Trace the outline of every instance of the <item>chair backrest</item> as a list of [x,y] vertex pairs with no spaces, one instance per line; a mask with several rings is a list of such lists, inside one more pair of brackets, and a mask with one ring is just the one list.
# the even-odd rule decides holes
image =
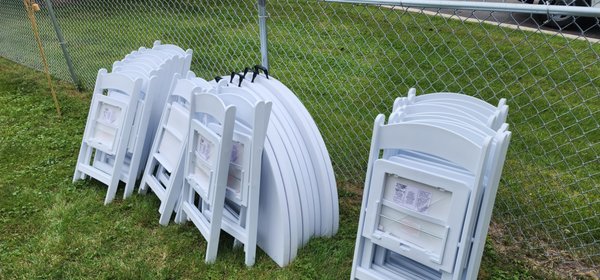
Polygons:
[[180,75],[176,74],[172,83],[170,92],[169,97],[167,101],[169,103],[177,102],[191,110],[192,98],[194,92],[199,92],[201,89],[196,84],[191,81],[187,79],[180,78],[179,79]]
[[464,114],[471,116],[490,127],[495,127],[500,113],[496,111],[490,114],[485,113],[480,111],[468,104],[451,103],[433,102],[419,102],[421,103],[409,104],[403,108],[410,108],[414,106],[421,107],[438,108],[439,111],[444,112],[461,112]]
[[236,105],[236,120],[242,123],[246,126],[252,129],[254,126],[255,112],[254,108],[256,104],[260,103],[260,101],[253,102],[246,98],[249,94],[246,89],[231,87],[226,87],[219,90],[218,93],[219,98],[221,98],[225,104],[229,104]]
[[149,53],[145,53],[141,54],[140,52],[140,54],[133,56],[133,55],[128,58],[129,60],[130,58],[132,62],[139,63],[152,67],[153,69],[157,69],[159,67],[164,64],[164,59],[150,56],[150,54]]
[[149,59],[158,63],[158,64],[162,64],[163,63],[168,59],[172,57],[173,57],[173,55],[153,49],[140,48],[139,52],[138,53],[145,58]]
[[121,63],[129,65],[135,65],[143,69],[147,72],[151,71],[157,68],[157,64],[156,66],[155,63],[147,63],[143,61],[140,61],[138,57],[136,56],[133,57],[129,55],[119,62]]
[[197,85],[202,87],[207,88],[213,87],[215,86],[209,83],[209,82],[205,80],[200,78],[196,78],[194,73],[191,71],[189,71],[187,75],[187,79],[188,79]]
[[[176,167],[179,163],[181,153],[184,149],[188,133],[190,113],[192,105],[192,98],[193,94],[201,91],[201,89],[189,80],[180,78],[177,73],[173,79],[170,92],[161,118],[162,126],[166,130],[161,133],[159,141],[157,152],[163,156],[169,163],[164,167],[168,169]],[[171,173],[173,170],[169,170]]]
[[[94,90],[89,119],[84,134],[84,138],[87,139],[89,145],[101,151],[114,155],[117,149],[117,144],[123,137],[128,142],[128,135],[124,135],[130,131],[125,129],[125,125],[131,111],[135,111],[137,107],[137,100],[141,87],[142,83],[141,79],[133,80],[125,75],[114,73],[107,73],[106,69],[99,70]],[[130,120],[133,121],[133,115]]]
[[[263,135],[267,128],[270,113],[272,106],[272,101],[257,100],[251,97],[251,95],[248,91],[248,89],[236,87],[222,87],[219,91],[219,95],[223,100],[227,100],[228,103],[234,104],[239,103],[236,109],[236,119],[256,131],[254,133]],[[262,139],[256,139],[260,141]]]
[[441,120],[453,122],[467,125],[476,129],[483,132],[493,134],[497,133],[493,129],[477,120],[467,117],[463,115],[459,115],[448,113],[440,112],[442,113],[414,113],[412,114],[404,112],[394,112],[390,117],[390,122],[396,123],[401,122],[416,120],[422,120],[426,119],[435,120]]
[[[466,234],[462,231],[464,218],[470,225],[473,203],[480,202],[477,198],[489,155],[492,137],[472,129],[455,123],[438,120],[425,120],[386,124],[384,115],[379,115],[375,120],[367,182],[365,188],[369,188],[367,214],[363,231],[364,237],[375,238],[373,242],[389,248],[396,239],[410,242],[400,244],[398,250],[420,262],[436,269],[443,269],[448,272],[452,272],[452,266],[456,252],[462,253],[467,245],[458,248],[451,245],[465,238]],[[421,215],[419,210],[408,212],[388,203],[387,208],[380,208],[383,198],[391,201],[389,180],[387,173],[400,175],[401,185],[418,186],[414,191],[422,190],[444,201],[444,207],[437,209],[436,220]],[[410,158],[405,159],[408,163],[399,165],[384,159],[378,159],[381,149],[398,149],[421,153],[447,160],[469,171],[470,176],[461,172],[455,173],[449,169],[447,175],[439,176],[445,168],[434,172],[425,164],[417,162],[410,163]],[[410,234],[404,237],[382,236],[377,237],[370,234],[389,234],[401,229],[390,229],[400,226],[395,223],[381,222],[378,217],[397,215],[404,212],[408,215],[405,219],[410,223],[423,224],[423,231],[432,230],[432,236],[439,236],[431,240],[421,238],[413,239]],[[443,212],[449,208],[456,209],[457,213],[444,218]],[[453,194],[436,191],[440,187]],[[410,243],[415,242],[419,244],[416,248]],[[415,168],[421,164],[423,169]],[[397,199],[398,193],[392,198]],[[461,180],[455,178],[466,178]]]
[[[395,122],[402,122],[445,123],[446,128],[453,130],[458,133],[465,133],[470,134],[475,133],[480,135],[493,137],[493,141],[490,143],[492,152],[496,150],[495,146],[503,144],[496,141],[499,135],[508,131],[508,124],[503,124],[497,132],[479,122],[459,116],[448,114],[449,115],[433,114],[415,114],[399,117],[394,115]],[[420,158],[428,161],[432,163],[443,164],[447,165],[451,168],[454,164],[433,156],[425,154],[399,150],[386,150],[384,154],[384,158],[400,154]],[[493,170],[496,164],[493,161],[495,160],[495,156],[489,156],[490,164],[486,165],[489,170]]]
[[130,71],[142,73],[145,75],[147,75],[144,68],[134,64],[127,63],[120,61],[115,61],[112,66],[112,70],[113,72]]
[[[203,178],[195,180],[195,184],[203,191],[198,193],[203,199],[212,205],[214,201],[215,188],[221,188],[226,186],[227,175],[232,146],[233,130],[235,122],[235,116],[236,108],[233,106],[227,106],[216,95],[205,93],[201,93],[192,95],[192,104],[191,117],[189,123],[188,158],[186,165],[187,170],[185,171],[186,177],[193,178]],[[218,122],[222,130],[215,133],[209,126],[209,120]]]
[[[467,104],[471,104],[487,111],[491,112],[499,109],[499,107],[494,106],[478,98],[469,95],[457,93],[443,92],[429,93],[416,96],[416,91],[413,87],[408,91],[407,97],[410,103],[414,103],[431,101],[435,101],[441,99],[445,100],[448,102],[458,102]],[[501,99],[501,103],[504,100],[503,104],[506,103],[504,99]]]
[[119,73],[108,73],[106,69],[100,69],[98,73],[94,90],[94,94],[102,94],[102,90],[113,90],[118,91],[124,94],[131,96],[133,92],[137,89],[139,92],[139,82]]
[[182,59],[177,63],[178,67],[177,72],[183,75],[187,73],[190,69],[193,51],[190,49],[184,50],[179,47],[175,45],[165,44],[161,44],[159,40],[155,41],[152,49],[171,53],[174,55],[178,56]]
[[498,106],[495,106],[480,99],[469,95],[457,93],[443,92],[425,94],[417,96],[415,88],[411,88],[408,93],[407,98],[409,104],[428,102],[441,103],[451,105],[461,105],[465,107],[472,108],[488,116],[495,115],[495,120],[492,128],[496,129],[501,125],[506,122],[506,118],[508,113],[508,107],[506,104],[506,99],[502,97],[499,101]]
[[[262,153],[272,104],[270,102],[258,101],[253,104],[239,95],[228,92],[246,91],[239,88],[231,88],[231,90],[222,90],[218,97],[227,105],[234,105],[236,108],[236,125],[233,140],[234,141],[231,160],[232,165],[242,165],[243,175],[241,182],[242,187],[240,201],[235,201],[243,206],[247,206],[248,194],[247,187],[254,186],[258,186],[261,182],[253,181],[256,177],[260,178],[260,173]],[[239,168],[229,167],[230,177],[236,177],[240,174],[231,174]],[[244,140],[248,134],[248,142]]]
[[[426,153],[442,158],[455,163],[476,174],[483,166],[483,160],[486,155],[484,152],[491,141],[491,137],[482,137],[464,129],[465,136],[457,134],[451,130],[440,125],[417,123],[411,123],[383,124],[385,117],[380,114],[376,119],[374,136],[372,145],[374,149],[380,150],[385,149],[403,149]],[[439,139],[444,139],[444,145],[439,143]],[[455,126],[455,131],[461,128],[459,126]]]
[[183,49],[178,46],[170,44],[162,44],[160,40],[158,40],[153,43],[153,48],[151,49],[164,50],[172,52],[183,55],[185,52]]

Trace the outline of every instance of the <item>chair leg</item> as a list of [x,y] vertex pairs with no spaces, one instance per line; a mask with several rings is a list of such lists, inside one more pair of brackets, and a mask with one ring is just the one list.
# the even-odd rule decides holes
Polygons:
[[152,172],[152,170],[154,170],[156,164],[152,156],[150,156],[149,159],[150,163],[147,165],[145,170],[143,173],[142,180],[140,185],[138,191],[139,194],[143,195],[147,194],[148,186],[148,184],[146,183],[149,179],[149,177],[153,176],[152,173],[146,173],[148,172]]
[[[246,225],[245,227],[246,222],[247,212],[246,207],[241,207],[239,215],[238,224],[241,228],[246,228]],[[246,251],[245,242],[243,242],[235,238],[233,246],[235,248],[242,246],[244,246],[244,251]]]
[[171,216],[175,207],[175,205],[180,196],[181,190],[181,185],[177,185],[173,184],[169,189],[166,195],[163,212],[162,213],[159,220],[159,224],[163,225],[164,226],[168,225]]
[[112,170],[112,176],[110,184],[109,183],[108,188],[104,203],[104,205],[107,205],[113,201],[115,197],[117,192],[120,179],[120,174],[125,155],[123,150],[123,152],[117,154],[114,158],[114,162]]
[[87,150],[91,150],[85,142],[83,142],[79,152],[78,159],[76,163],[75,173],[74,174],[72,182],[79,180],[85,179],[86,175],[86,174],[82,172],[78,169],[78,165],[81,163],[85,162],[89,162],[90,155],[91,153]]
[[220,234],[221,229],[220,228],[220,220],[215,214],[216,210],[213,210],[213,215],[210,226],[210,233],[207,244],[207,248],[205,262],[208,263],[212,263],[216,260],[218,249]]
[[116,195],[118,189],[119,179],[118,175],[116,174],[115,174],[108,187],[107,193],[105,198],[104,205],[107,205],[113,201]]
[[184,181],[180,196],[181,196],[179,205],[178,206],[177,213],[175,219],[176,224],[180,224],[186,221],[187,221],[187,216],[184,210],[183,211],[183,207],[186,203],[193,204],[193,200],[191,200],[190,197],[193,199],[193,193],[191,192],[192,188]]
[[142,195],[146,195],[147,193],[148,186],[146,182],[147,182],[147,174],[144,174],[142,178],[142,180],[139,186],[138,193],[138,194]]
[[246,214],[245,227],[247,234],[245,258],[245,262],[247,266],[253,266],[255,262],[257,239],[258,217],[258,202],[257,200],[258,194],[255,194],[250,197],[255,198],[251,203],[250,201],[250,208],[246,208]]
[[213,202],[211,206],[212,213],[210,221],[210,234],[207,240],[208,242],[206,256],[206,263],[212,263],[216,259],[218,248],[221,229],[222,220],[224,208],[225,196],[225,184],[221,188],[217,188]]
[[123,195],[123,199],[129,198],[132,194],[134,190],[135,186],[136,179],[136,174],[134,174],[138,172],[131,172],[131,168],[130,166],[130,170],[127,182],[126,181],[125,190]]
[[256,244],[251,244],[251,242],[247,242],[249,243],[245,245],[245,263],[247,267],[253,266],[255,262],[256,248]]
[[134,152],[131,160],[128,172],[129,173],[127,183],[126,181],[125,190],[123,195],[123,199],[129,198],[132,194],[134,190],[135,186],[135,183],[137,179],[137,175],[139,167],[139,156],[140,158],[139,152]]
[[77,181],[83,179],[81,178],[82,176],[82,172],[80,171],[76,168],[72,181],[73,183]]

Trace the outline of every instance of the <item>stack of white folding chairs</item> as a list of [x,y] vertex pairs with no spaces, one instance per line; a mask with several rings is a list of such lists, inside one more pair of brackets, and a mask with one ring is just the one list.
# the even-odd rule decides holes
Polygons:
[[307,243],[312,237],[331,236],[337,232],[339,225],[339,217],[337,189],[330,158],[321,135],[314,121],[304,106],[292,91],[276,79],[268,75],[268,70],[256,65],[251,73],[248,68],[243,72],[221,78],[228,81],[230,86],[236,88],[238,97],[250,100],[269,100],[273,103],[272,112],[266,136],[261,183],[260,214],[258,244],[273,260],[281,266],[287,265],[296,257],[298,249]]
[[181,222],[188,220],[193,222],[207,242],[206,262],[213,262],[216,258],[220,232],[224,230],[232,235],[238,244],[243,244],[246,252],[246,265],[253,265],[256,252],[259,198],[263,146],[271,110],[271,102],[262,100],[251,102],[231,94],[237,88],[230,88],[226,82],[211,84],[189,72],[186,78],[175,77],[151,150],[140,188],[140,193],[145,193],[149,187],[161,201],[160,209],[161,215],[160,224],[167,225],[173,213],[177,212],[176,221]]
[[191,62],[191,50],[185,51],[175,45],[162,45],[158,40],[151,49],[142,48],[129,54],[122,60],[114,63],[112,73],[108,73],[106,69],[101,69],[98,74],[75,171],[73,181],[91,177],[107,185],[108,189],[104,204],[110,203],[115,197],[119,181],[123,181],[125,185],[124,198],[130,196],[145,164],[156,125],[161,115],[164,102],[168,94],[168,87],[174,74],[188,72]]
[[468,95],[452,93],[431,93],[417,96],[412,88],[407,97],[395,99],[393,111],[386,125],[384,115],[377,116],[374,126],[352,269],[351,279],[475,279],[478,272],[497,190],[511,134],[505,122],[508,110],[503,98],[496,107]]
[[175,222],[191,221],[207,241],[206,262],[212,262],[216,259],[220,229],[234,237],[234,246],[243,245],[246,253],[246,265],[253,265],[257,246],[261,247],[280,267],[289,264],[295,257],[298,251],[312,236],[332,236],[337,230],[339,219],[337,205],[337,191],[331,163],[322,138],[306,109],[289,89],[270,76],[264,67],[256,66],[250,74],[250,69],[208,82],[195,76],[191,72],[184,78],[175,79],[154,139],[140,188],[140,193],[145,193],[149,187],[161,201],[161,224],[166,225],[175,211]]
[[206,262],[212,262],[216,260],[220,231],[225,231],[234,238],[234,246],[243,246],[246,254],[245,263],[249,266],[254,265],[257,246],[261,248],[280,266],[288,265],[296,256],[298,250],[314,236],[332,236],[337,232],[339,224],[338,197],[333,169],[326,147],[313,119],[298,98],[286,87],[268,74],[268,70],[260,66],[209,81],[198,78],[189,70],[192,50],[184,51],[175,45],[163,45],[157,40],[152,49],[140,48],[114,64],[112,74],[102,68],[98,75],[73,181],[90,177],[96,179],[108,186],[105,205],[114,199],[119,181],[125,182],[124,199],[131,195],[137,179],[141,177],[139,193],[146,194],[150,189],[159,200],[160,225],[167,225],[174,214],[176,223],[191,221],[207,241]]

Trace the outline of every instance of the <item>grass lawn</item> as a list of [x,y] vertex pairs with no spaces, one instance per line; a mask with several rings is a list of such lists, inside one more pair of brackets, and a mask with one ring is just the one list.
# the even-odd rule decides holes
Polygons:
[[[81,181],[72,185],[71,179],[89,104],[89,94],[78,94],[71,85],[58,81],[57,86],[64,117],[57,117],[42,74],[0,58],[0,102],[4,104],[0,112],[0,173],[0,273],[0,279],[65,278],[117,278],[290,279],[344,279],[349,277],[360,205],[361,187],[350,183],[339,183],[341,228],[335,237],[314,239],[300,251],[296,260],[286,268],[280,268],[259,250],[256,265],[251,268],[245,268],[242,250],[232,249],[232,238],[223,234],[217,262],[213,265],[203,264],[205,243],[192,225],[170,225],[164,228],[158,225],[158,201],[153,195],[141,196],[136,194],[129,200],[117,200],[108,206],[102,206],[106,187],[94,181]],[[552,277],[554,272],[534,268],[497,252],[491,242],[487,248],[481,273],[487,278],[525,278]]]

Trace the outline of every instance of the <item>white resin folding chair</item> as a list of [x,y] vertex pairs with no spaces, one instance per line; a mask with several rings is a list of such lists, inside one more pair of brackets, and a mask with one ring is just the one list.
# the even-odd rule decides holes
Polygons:
[[332,236],[337,232],[339,225],[339,206],[336,185],[330,158],[320,132],[311,116],[294,93],[279,81],[269,76],[266,71],[264,75],[259,75],[260,66],[256,66],[252,78],[252,84],[258,84],[268,89],[272,94],[272,98],[282,104],[282,108],[286,108],[290,113],[289,115],[294,123],[298,128],[300,138],[308,148],[305,156],[308,162],[309,174],[313,177],[315,182],[312,191],[315,208],[314,229],[314,234],[318,236]]
[[[283,160],[278,159],[281,168],[280,172],[286,176],[286,184],[284,185],[290,207],[290,227],[294,237],[298,233],[298,238],[291,239],[296,243],[291,244],[291,261],[297,255],[297,249],[308,242],[313,233],[314,223],[311,217],[314,216],[314,202],[312,197],[309,168],[306,159],[308,152],[304,144],[300,138],[300,132],[289,116],[291,108],[287,108],[281,104],[275,95],[284,93],[275,91],[257,83],[246,82],[241,83],[241,87],[247,89],[260,100],[269,100],[274,103],[269,130],[277,132],[270,137],[278,135],[280,141],[283,145],[278,148],[279,157],[288,158]],[[271,139],[273,144],[277,142],[277,136]],[[290,162],[287,170],[283,161]],[[299,203],[294,206],[295,202]]]
[[169,44],[163,44],[158,40],[154,42],[152,50],[162,51],[167,52],[174,54],[179,55],[184,58],[179,65],[179,69],[175,70],[180,74],[184,75],[190,70],[192,59],[192,49],[184,50],[179,47],[175,45]]
[[[470,246],[464,242],[459,244],[459,240],[465,240],[469,234],[462,231],[464,220],[476,214],[474,205],[478,190],[482,183],[492,138],[469,130],[463,130],[465,135],[458,134],[453,130],[461,130],[460,126],[449,130],[443,122],[436,123],[416,122],[384,125],[384,115],[379,115],[376,119],[374,129],[362,207],[366,212],[361,211],[354,262],[352,272],[352,278],[373,279],[386,276],[373,269],[377,246],[385,248],[410,259],[433,271],[441,271],[441,279],[458,279],[461,270],[454,268],[455,260]],[[394,157],[389,159],[379,159],[380,151],[386,149],[402,149],[425,153],[450,161],[470,171],[470,175],[447,168],[427,164],[404,157]],[[397,274],[399,278],[411,276]]]
[[133,192],[136,180],[142,176],[142,172],[146,162],[149,151],[149,148],[152,138],[148,136],[149,125],[155,101],[161,89],[162,83],[162,76],[169,75],[173,75],[165,72],[164,66],[158,68],[158,70],[153,70],[148,73],[144,73],[130,70],[124,70],[130,65],[121,65],[116,62],[113,66],[113,72],[141,79],[143,83],[137,102],[136,110],[131,130],[130,136],[127,140],[127,150],[120,178],[121,181],[125,182],[125,190],[122,198],[128,198]]
[[475,97],[464,94],[444,92],[424,94],[417,96],[416,93],[416,89],[410,88],[406,99],[408,104],[425,103],[431,102],[445,104],[450,106],[455,105],[466,107],[474,110],[486,116],[493,116],[494,118],[490,126],[493,129],[497,130],[506,120],[508,112],[508,108],[505,98],[501,98],[497,106],[495,106]]
[[394,105],[403,104],[393,111],[401,110],[404,108],[414,106],[441,106],[453,109],[457,111],[460,111],[473,117],[486,125],[490,127],[494,127],[499,117],[499,112],[494,112],[491,114],[487,114],[486,112],[482,112],[475,107],[469,104],[456,103],[432,102],[422,102],[413,104],[409,103],[407,98],[402,97],[397,99],[401,101],[399,102],[394,101]]
[[175,75],[167,102],[161,118],[159,126],[156,132],[139,190],[139,194],[145,194],[150,187],[162,203],[159,209],[161,215],[159,223],[162,225],[168,224],[176,202],[180,195],[181,189],[183,182],[183,161],[188,135],[188,125],[191,107],[192,95],[203,90],[187,79],[180,79],[179,75]]
[[[184,182],[181,199],[179,205],[177,220],[191,220],[207,242],[207,248],[205,262],[212,263],[216,259],[221,228],[231,153],[236,110],[235,106],[226,106],[215,94],[201,93],[192,97],[192,107],[189,125],[189,138],[184,168]],[[211,123],[217,122],[221,130],[216,133],[211,128]]]
[[216,89],[219,97],[226,105],[234,105],[236,109],[236,124],[233,136],[232,156],[230,162],[226,196],[227,201],[233,203],[234,207],[226,207],[223,221],[222,228],[236,239],[236,245],[240,243],[244,245],[244,249],[246,253],[245,262],[247,266],[252,266],[255,260],[257,236],[261,170],[263,149],[271,110],[272,102],[258,101],[253,104],[240,97],[240,94],[248,94],[244,89],[233,87],[224,87]]
[[[289,157],[283,147],[285,147],[275,125],[274,112],[271,112],[266,138],[264,142],[264,149],[261,168],[260,200],[257,245],[281,267],[286,266],[295,256],[297,248],[299,231],[298,227],[292,227],[292,223],[300,220],[299,213],[299,201],[290,200],[290,191],[286,192],[285,186],[293,179],[291,175]],[[238,95],[238,99],[243,99],[252,105],[264,100],[253,92]],[[229,79],[220,79],[217,83],[217,89],[227,86]],[[291,210],[296,210],[293,214]]]
[[108,188],[104,203],[108,204],[113,200],[116,194],[121,175],[121,170],[125,159],[128,142],[136,111],[138,97],[142,86],[142,79],[134,80],[124,75],[116,73],[107,73],[106,69],[100,69],[98,74],[82,142],[74,174],[73,181],[89,176],[107,185]]
[[[131,54],[126,59],[113,63],[113,71],[132,76],[138,76],[144,81],[134,122],[132,136],[129,140],[128,150],[121,180],[126,183],[124,198],[129,197],[134,191],[136,179],[142,177],[143,168],[146,164],[150,150],[166,98],[170,91],[170,87],[173,75],[180,69],[185,58],[178,55],[171,55],[160,57],[156,55],[150,50],[140,48],[140,50]],[[148,59],[154,61],[153,63],[147,63]],[[141,65],[145,66],[146,68],[139,67]],[[153,69],[149,71],[143,69]]]
[[[113,64],[113,72],[134,80],[141,79],[141,86],[134,99],[117,91],[109,90],[106,95],[130,104],[128,106],[135,110],[132,125],[126,129],[127,133],[119,136],[127,145],[123,162],[117,162],[115,155],[107,153],[97,148],[94,152],[92,165],[107,174],[114,164],[119,166],[119,180],[125,182],[124,198],[130,196],[134,189],[136,180],[141,177],[155,132],[163,108],[173,74],[178,71],[182,71],[184,65],[191,60],[191,50],[185,51],[181,50],[165,53],[161,51],[142,48],[130,53],[124,59]],[[179,48],[171,46],[171,50]],[[107,199],[107,203],[113,199]]]
[[[496,134],[489,125],[490,124],[482,122],[479,118],[468,112],[455,107],[440,103],[423,103],[398,107],[389,117],[389,123],[395,123],[407,121],[425,120],[426,119],[443,121],[444,120],[451,122],[460,123],[473,127],[473,129],[485,131],[486,133]],[[406,152],[402,151],[387,150],[383,152],[386,158],[392,155],[396,152]],[[508,125],[504,124],[498,127],[496,131],[507,131]]]
[[[262,161],[269,164],[263,165],[264,172],[261,177],[261,193],[270,190],[271,194],[265,195],[261,194],[261,209],[260,215],[258,245],[277,263],[282,267],[288,264],[296,257],[298,249],[302,244],[304,230],[303,225],[302,200],[307,198],[300,195],[299,191],[306,177],[301,176],[301,169],[295,151],[299,144],[287,134],[285,120],[283,116],[284,111],[275,104],[272,108],[265,144],[265,156]],[[253,103],[263,100],[273,100],[265,87],[243,81],[240,87],[248,89],[247,94],[242,96]],[[279,201],[275,204],[269,204],[276,196]],[[269,216],[276,217],[282,219],[269,219],[261,218]],[[283,199],[277,196],[282,194],[286,197]],[[272,199],[262,199],[267,195]],[[276,211],[280,212],[274,215],[270,213]],[[273,241],[284,241],[285,243],[277,243]],[[239,81],[234,86],[240,86]],[[218,82],[223,83],[225,78]],[[269,208],[278,210],[268,210]],[[225,80],[230,81],[229,77]]]
[[463,279],[473,279],[477,278],[485,245],[486,238],[490,224],[493,208],[508,148],[511,136],[511,131],[501,131],[493,138],[497,146],[494,152],[494,163],[498,165],[490,169],[494,170],[488,175],[487,184],[481,200],[479,213],[477,218],[475,231],[472,238],[473,242],[471,250],[469,253],[469,259],[465,263],[466,267],[462,268],[465,270]]
[[[508,130],[508,125],[504,123],[497,131],[495,131],[479,122],[470,120],[456,115],[432,114],[427,115],[419,114],[407,115],[402,114],[395,116],[395,122],[418,122],[444,124],[450,129],[450,125],[457,125],[452,129],[456,132],[463,131],[462,134],[468,134],[472,131],[485,136],[493,137],[490,147],[491,153],[484,170],[484,179],[481,187],[482,189],[475,192],[478,196],[474,198],[473,202],[476,207],[475,214],[471,217],[467,217],[463,231],[467,233],[472,232],[472,238],[466,237],[472,240],[473,249],[468,249],[471,245],[471,241],[467,242],[468,245],[457,260],[457,268],[464,264],[463,268],[471,278],[475,277],[479,267],[485,243],[485,239],[490,221],[498,185],[505,159],[511,133]],[[413,157],[427,160],[429,164],[437,163],[449,167],[455,167],[453,163],[426,155],[412,152],[403,152],[402,154],[412,154]],[[464,129],[471,130],[465,132]]]

